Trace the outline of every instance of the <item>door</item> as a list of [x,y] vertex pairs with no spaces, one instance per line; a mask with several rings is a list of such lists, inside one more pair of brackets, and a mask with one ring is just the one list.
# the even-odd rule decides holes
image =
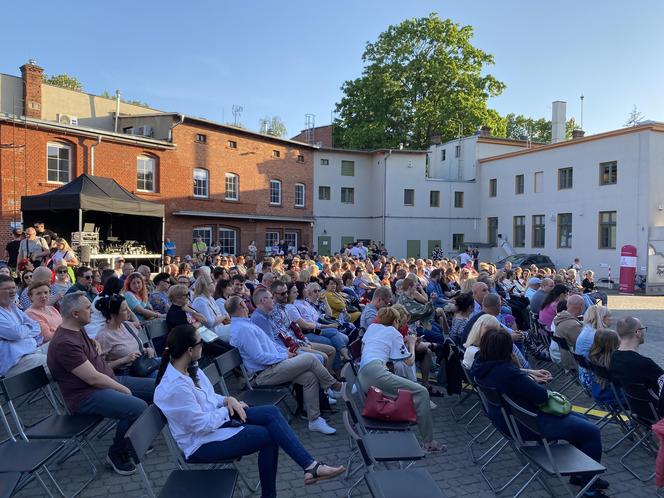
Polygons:
[[441,240],[429,240],[428,242],[428,246],[427,257],[431,259],[433,251],[436,245],[441,246]]
[[340,252],[342,252],[346,248],[349,243],[354,243],[355,241],[354,237],[352,236],[342,236],[341,239],[341,245]]
[[330,256],[331,252],[331,236],[318,236],[318,254],[322,256]]
[[407,257],[410,258],[420,258],[420,251],[421,245],[420,240],[407,240]]

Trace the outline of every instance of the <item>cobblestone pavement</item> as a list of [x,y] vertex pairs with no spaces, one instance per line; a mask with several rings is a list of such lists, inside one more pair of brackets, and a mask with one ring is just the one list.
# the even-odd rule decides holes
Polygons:
[[[428,470],[448,497],[465,496],[487,497],[493,494],[480,476],[479,467],[471,462],[466,446],[469,439],[463,423],[455,422],[450,411],[457,397],[433,398],[439,407],[434,411],[435,437],[447,445],[447,453],[432,455],[414,465]],[[664,303],[664,298],[653,298],[611,296],[609,303],[616,317],[632,314],[641,318],[648,327],[648,338],[643,351],[664,365],[664,328],[660,319]],[[345,496],[352,481],[336,479],[305,487],[303,483],[303,473],[283,452],[280,457],[278,484],[279,496],[284,498],[305,496],[334,497]],[[336,435],[328,436],[308,432],[305,421],[293,420],[293,427],[306,447],[315,457],[331,464],[345,464],[350,452],[340,413],[331,416],[331,422],[338,430]],[[609,496],[632,497],[655,496],[655,482],[642,483],[629,474],[619,463],[620,455],[628,449],[628,444],[624,443],[615,450],[603,456],[603,462],[608,468],[605,477],[611,484]],[[80,496],[87,497],[128,498],[145,496],[139,475],[124,477],[116,475],[106,466],[98,465],[98,475]],[[173,468],[164,442],[160,437],[155,444],[155,451],[146,457],[145,468],[157,491]],[[60,468],[54,468],[56,478],[65,485],[65,490],[72,490],[83,481],[84,476],[80,474],[84,468],[81,455],[75,455]],[[519,468],[514,456],[506,449],[487,471],[497,482],[504,481]],[[655,458],[638,449],[629,460],[643,474],[649,474],[653,469]],[[240,469],[252,483],[258,480],[256,455],[242,458]],[[620,433],[616,427],[608,427],[602,430],[604,446],[608,447],[619,438]],[[45,492],[32,482],[17,496],[28,497],[41,497]],[[548,496],[539,485],[533,483],[523,496],[530,497]],[[103,457],[111,439],[108,434],[100,441],[95,441],[96,452]],[[557,496],[566,496],[562,485],[554,479],[546,479]],[[511,496],[526,479],[522,476],[503,496]],[[370,496],[366,488],[362,483],[355,489],[353,496]],[[481,416],[470,428],[474,431],[481,430],[487,421]],[[39,411],[39,402],[27,409],[31,415]],[[588,400],[576,399],[577,404],[587,405]]]

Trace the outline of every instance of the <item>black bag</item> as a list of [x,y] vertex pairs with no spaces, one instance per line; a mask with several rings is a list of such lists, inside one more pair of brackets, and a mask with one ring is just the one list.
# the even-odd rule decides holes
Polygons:
[[141,356],[134,361],[129,368],[129,375],[133,377],[148,377],[159,368],[160,362],[156,359],[151,357],[146,353],[140,340],[130,327],[125,324],[122,324],[125,328],[134,338],[138,343]]

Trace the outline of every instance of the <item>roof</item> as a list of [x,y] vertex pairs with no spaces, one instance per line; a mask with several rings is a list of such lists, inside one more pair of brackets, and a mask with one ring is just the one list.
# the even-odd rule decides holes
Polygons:
[[548,150],[571,146],[589,142],[643,131],[664,132],[664,123],[650,121],[641,125],[637,126],[619,129],[587,136],[562,142],[542,145],[533,148],[511,152],[494,156],[487,157],[479,160],[480,164],[509,158],[522,155],[546,151]]
[[364,153],[366,154],[385,153],[393,153],[416,154],[426,154],[430,152],[427,150],[420,150],[398,149],[383,148],[366,150],[367,149],[351,149],[341,148],[322,147],[318,150],[324,151],[333,152]]
[[127,190],[111,178],[83,174],[72,181],[52,191],[38,195],[21,197],[21,211],[72,210],[98,211],[164,218],[164,205],[143,200]]

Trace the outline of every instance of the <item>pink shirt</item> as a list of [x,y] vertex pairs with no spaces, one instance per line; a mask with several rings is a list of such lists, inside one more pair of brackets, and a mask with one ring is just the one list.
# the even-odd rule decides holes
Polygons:
[[28,316],[39,323],[44,342],[50,341],[55,331],[60,325],[62,323],[62,319],[57,309],[52,306],[47,305],[44,310],[38,310],[32,307],[28,308],[25,312]]
[[555,301],[551,303],[546,307],[541,309],[539,313],[539,321],[549,330],[551,330],[551,325],[555,316],[557,313],[557,305],[559,304]]

